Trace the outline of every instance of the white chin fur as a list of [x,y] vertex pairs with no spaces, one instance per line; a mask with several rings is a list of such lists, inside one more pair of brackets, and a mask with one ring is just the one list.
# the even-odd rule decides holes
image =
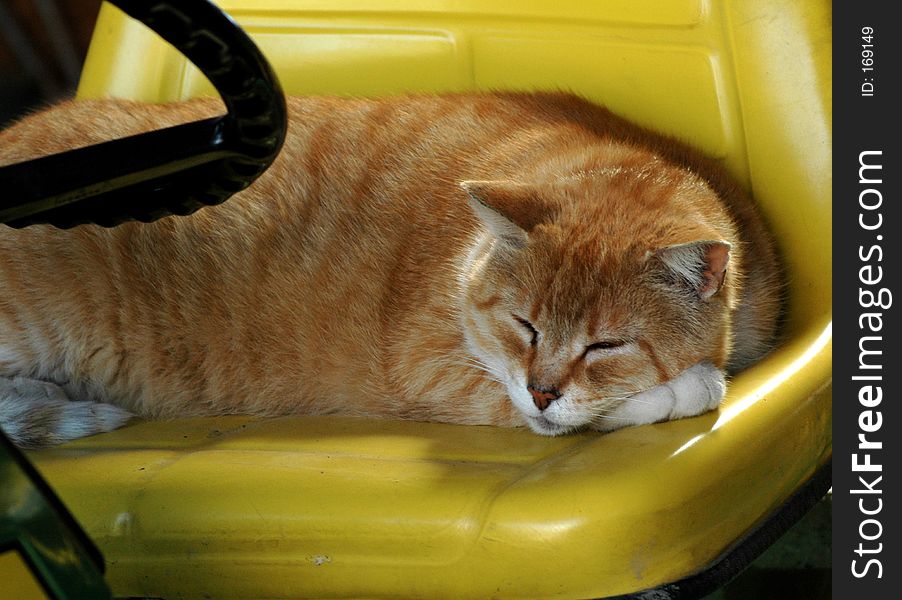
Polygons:
[[552,436],[561,435],[574,432],[585,427],[591,421],[591,416],[580,411],[573,407],[565,395],[556,401],[544,411],[539,411],[535,406],[531,396],[527,391],[525,376],[515,376],[510,378],[506,387],[509,398],[521,414],[531,430],[539,435]]
[[526,415],[526,421],[531,430],[538,434],[548,436],[554,436],[561,435],[573,432],[576,428],[571,426],[561,425],[550,420],[543,416],[534,417]]

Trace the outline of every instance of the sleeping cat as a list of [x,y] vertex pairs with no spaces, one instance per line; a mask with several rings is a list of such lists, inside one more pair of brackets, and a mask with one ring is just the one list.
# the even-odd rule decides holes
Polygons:
[[[289,134],[278,160],[253,186],[219,206],[149,224],[129,223],[116,228],[0,228],[0,426],[23,447],[44,446],[116,428],[133,416],[163,418],[227,414],[337,414],[529,428],[553,436],[586,428],[608,430],[700,414],[717,407],[725,392],[724,374],[754,362],[772,347],[779,316],[781,289],[773,244],[751,202],[717,165],[679,143],[634,126],[585,100],[563,93],[492,93],[401,97],[386,100],[289,98]],[[159,106],[116,100],[71,101],[29,117],[0,134],[1,164],[217,114],[218,101],[203,99]]]

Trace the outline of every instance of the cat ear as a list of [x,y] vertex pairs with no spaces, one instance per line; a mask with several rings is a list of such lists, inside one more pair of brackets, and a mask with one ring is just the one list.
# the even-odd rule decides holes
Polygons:
[[682,281],[690,285],[698,294],[702,300],[707,300],[716,294],[723,285],[730,257],[731,244],[726,241],[697,241],[667,247],[656,250],[652,254],[656,257],[675,275]]
[[514,247],[526,246],[529,232],[540,223],[550,221],[554,214],[548,204],[537,198],[531,186],[505,181],[465,181],[460,183],[460,187],[468,193],[470,206],[476,216],[502,241]]

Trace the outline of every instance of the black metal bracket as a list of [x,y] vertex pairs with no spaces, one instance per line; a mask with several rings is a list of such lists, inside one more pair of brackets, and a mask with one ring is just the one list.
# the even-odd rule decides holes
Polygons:
[[287,127],[285,99],[273,70],[252,41],[229,17],[207,0],[109,0],[129,15],[148,25],[195,64],[217,89],[229,112],[225,115],[91,146],[0,168],[0,222],[16,227],[45,223],[65,228],[89,222],[110,227],[129,220],[148,222],[170,215],[187,215],[204,206],[218,204],[249,185],[272,164],[283,143]]
[[23,560],[49,597],[58,600],[108,600],[113,596],[103,578],[105,563],[100,552],[69,511],[19,449],[18,450],[0,430],[0,530],[0,554],[15,552]]

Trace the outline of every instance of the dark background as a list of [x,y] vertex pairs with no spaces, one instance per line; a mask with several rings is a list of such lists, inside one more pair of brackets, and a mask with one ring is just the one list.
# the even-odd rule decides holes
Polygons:
[[[899,448],[902,414],[899,403],[901,374],[898,346],[902,341],[899,312],[902,307],[902,264],[899,239],[902,234],[902,219],[899,212],[902,172],[899,109],[902,104],[899,81],[902,56],[900,22],[891,2],[834,2],[833,60],[834,120],[833,203],[836,226],[833,230],[834,338],[833,446],[833,584],[835,598],[869,599],[898,597],[900,575],[900,523]],[[883,312],[881,352],[883,401],[879,407],[884,421],[880,431],[868,434],[868,440],[884,442],[883,450],[871,452],[873,461],[884,466],[880,473],[852,473],[852,454],[857,452],[861,406],[858,401],[859,383],[850,379],[859,372],[859,337],[870,334],[859,327],[859,314],[874,311]],[[884,278],[880,285],[892,289],[894,305],[887,310],[861,308],[858,298],[860,270],[859,247],[869,248],[879,233],[882,237]],[[876,517],[884,526],[880,540],[865,542],[859,534],[859,524],[868,517],[861,513],[853,490],[862,488],[857,476],[862,475],[869,481],[882,474],[883,479],[876,487],[882,490],[883,509]],[[879,188],[884,198],[881,208],[884,223],[880,231],[867,232],[859,227],[859,193],[870,186]],[[859,184],[859,153],[869,150],[882,150],[882,185],[872,186]],[[873,27],[874,73],[862,73],[862,27]],[[869,557],[878,557],[883,565],[883,577],[877,580],[874,568],[866,578],[855,578],[851,572],[851,560],[857,560],[860,571]],[[883,543],[883,552],[859,558],[854,552],[862,542],[866,548]],[[865,77],[875,78],[874,97],[861,97],[860,87]]]
[[7,124],[13,119],[34,108],[73,94],[77,82],[101,1],[97,0],[0,0],[0,126]]

